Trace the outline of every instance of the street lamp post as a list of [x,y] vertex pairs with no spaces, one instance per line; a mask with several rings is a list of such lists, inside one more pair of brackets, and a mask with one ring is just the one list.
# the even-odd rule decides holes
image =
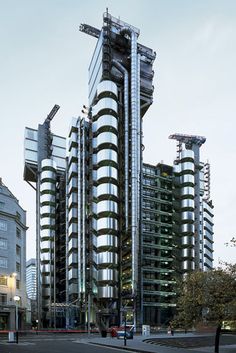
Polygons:
[[89,290],[88,297],[88,313],[87,317],[88,327],[88,338],[90,335],[90,327],[91,311],[91,295]]
[[124,311],[124,346],[128,345],[127,344],[126,329],[126,319],[127,315],[126,317],[127,313],[128,312]]
[[39,320],[37,318],[36,320],[36,333],[38,336],[38,324]]
[[16,343],[18,343],[18,328],[19,330],[18,323],[18,302],[20,301],[20,297],[17,295],[16,294],[13,298],[15,302],[15,323],[16,339]]

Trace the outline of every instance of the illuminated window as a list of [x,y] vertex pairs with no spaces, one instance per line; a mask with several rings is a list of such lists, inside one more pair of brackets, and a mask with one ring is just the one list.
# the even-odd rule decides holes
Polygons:
[[7,286],[7,277],[5,276],[0,276],[0,285],[2,285]]

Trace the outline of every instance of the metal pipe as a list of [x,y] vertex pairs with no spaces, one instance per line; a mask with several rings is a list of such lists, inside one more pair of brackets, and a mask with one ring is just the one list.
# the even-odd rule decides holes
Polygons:
[[37,316],[38,322],[38,326],[39,330],[41,328],[41,324],[42,318],[41,319],[42,304],[41,299],[42,301],[42,288],[40,280],[41,278],[40,256],[40,175],[38,172],[37,176],[36,189],[37,189],[36,194],[36,250],[37,270],[37,312],[38,318]]
[[86,194],[85,185],[85,121],[86,120],[82,119],[82,149],[83,147],[82,156],[82,178],[83,182],[82,187],[82,231],[83,251],[83,284],[84,294],[86,290],[86,257],[85,238],[85,226],[86,218],[85,212],[86,208],[85,201],[85,192]]
[[68,273],[69,268],[68,265],[68,229],[69,225],[68,218],[68,156],[66,159],[66,174],[65,172],[66,180],[66,199],[65,197],[66,205],[65,211],[66,213],[66,329],[70,328],[69,327],[69,287],[68,283],[69,278]]
[[137,122],[138,118],[137,105],[138,76],[137,67],[137,34],[129,27],[125,27],[121,29],[120,34],[126,34],[130,36],[131,40],[131,162],[131,206],[131,227],[132,249],[132,278],[133,294],[135,294],[137,287],[137,276],[136,272],[137,266],[137,256],[138,258],[137,250],[138,230],[137,217],[138,219],[137,210],[137,184],[138,180],[137,175],[138,175],[137,164]]
[[129,114],[128,93],[128,72],[122,64],[118,62],[113,60],[112,63],[123,75],[124,79],[124,106],[125,128],[125,223],[126,231],[128,231],[128,212],[129,206],[128,208],[129,198]]
[[53,245],[53,272],[54,276],[53,279],[53,302],[54,306],[53,315],[53,325],[56,330],[56,234],[54,230]]
[[138,226],[139,228],[140,214],[140,185],[141,165],[141,138],[142,134],[140,114],[140,54],[138,54],[137,57],[137,142],[138,140],[137,147],[138,156],[137,161],[138,174],[137,185],[137,212],[138,222]]
[[80,135],[81,131],[81,120],[79,117],[77,121],[78,129],[78,148],[77,152],[78,162],[78,196],[77,194],[78,200],[78,239],[77,237],[78,243],[77,253],[78,257],[78,264],[77,268],[78,274],[77,273],[78,283],[78,299],[80,299],[81,293],[81,139]]
[[[138,88],[139,78],[138,66],[137,49],[137,34],[129,27],[124,27],[120,30],[120,34],[126,34],[130,36],[131,40],[131,162],[131,206],[131,227],[132,249],[132,291],[134,298],[134,310],[135,312],[135,298],[137,289],[138,273],[137,269],[138,267],[138,247],[139,239],[138,216],[138,200],[137,196],[138,188],[138,135],[137,126],[140,122],[139,121],[139,116],[138,109],[140,109],[138,104],[139,96],[138,97],[139,92]],[[134,312],[134,326],[136,326],[136,313]]]

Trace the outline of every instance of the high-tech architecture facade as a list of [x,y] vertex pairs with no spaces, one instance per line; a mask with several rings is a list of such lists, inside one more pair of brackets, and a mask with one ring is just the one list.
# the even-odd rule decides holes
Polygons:
[[177,206],[178,217],[176,217],[175,228],[177,234],[179,234],[180,262],[180,268],[183,273],[189,271],[196,269],[207,270],[213,268],[213,206],[210,197],[210,167],[209,163],[202,163],[200,160],[200,147],[206,141],[205,137],[180,134],[175,134],[168,137],[177,141],[177,157],[175,161],[174,169],[176,190],[175,191],[175,198],[181,202]]
[[[66,327],[78,326],[87,322],[93,322],[101,328],[122,323],[126,315],[126,321],[137,326],[141,324],[158,324],[164,322],[175,305],[175,276],[197,268],[212,268],[212,206],[201,188],[202,168],[199,161],[199,146],[193,140],[191,146],[184,141],[180,141],[187,151],[177,156],[174,167],[162,164],[155,166],[143,164],[142,121],[153,99],[153,64],[156,55],[153,50],[138,43],[139,30],[106,12],[103,17],[103,25],[101,30],[85,24],[80,27],[81,31],[96,38],[96,45],[89,67],[89,88],[88,107],[84,106],[83,116],[71,120],[66,153],[65,139],[50,133],[50,122],[58,108],[54,108],[45,121],[37,130],[26,128],[25,143],[25,181],[36,183],[37,203],[37,248],[39,321],[43,326]],[[199,215],[206,214],[200,221]]]
[[142,184],[143,188],[142,195],[142,224],[141,247],[141,271],[142,275],[141,280],[141,288],[142,298],[141,303],[142,320],[144,324],[155,325],[167,322],[172,317],[172,310],[175,306],[175,291],[177,260],[175,256],[176,246],[176,240],[173,232],[173,228],[174,196],[173,198],[174,178],[173,167],[163,164],[159,164],[155,166],[148,164],[143,164],[143,179]]
[[80,30],[97,38],[97,44],[89,68],[89,102],[87,119],[78,118],[72,122],[69,140],[68,175],[68,220],[69,224],[68,241],[68,261],[69,281],[68,288],[69,300],[79,299],[82,303],[89,299],[91,310],[91,317],[102,325],[106,325],[112,321],[114,324],[122,320],[122,311],[126,309],[128,321],[140,322],[140,291],[138,286],[141,274],[140,267],[141,211],[140,207],[142,158],[142,118],[152,102],[153,89],[152,82],[153,74],[152,65],[156,54],[150,49],[138,43],[139,30],[105,13],[103,18],[104,22],[102,29],[98,30],[88,25],[82,25]]
[[25,128],[25,161],[24,178],[36,191],[36,235],[37,241],[36,245],[37,267],[37,297],[38,317],[39,323],[46,327],[55,324],[56,308],[56,302],[65,302],[66,298],[66,235],[66,186],[65,174],[66,164],[66,139],[51,133],[50,127],[50,123],[59,108],[56,104],[45,120],[43,124],[39,124],[37,129]]
[[165,323],[171,319],[175,305],[175,286],[177,278],[194,269],[206,271],[213,268],[213,206],[210,197],[210,165],[200,161],[200,146],[206,141],[203,137],[188,135],[176,134],[169,137],[176,139],[178,143],[177,157],[173,166],[161,164],[155,166],[143,164],[142,195],[142,219],[141,252],[142,263],[141,268],[142,277],[141,286],[143,323],[152,325]]
[[[16,198],[2,181],[0,177],[0,330],[16,330],[16,319],[15,315],[16,305],[18,306],[18,329],[25,329],[25,317],[27,306],[25,268],[26,270],[26,211],[23,210]],[[16,297],[20,297],[20,300],[15,301]]]

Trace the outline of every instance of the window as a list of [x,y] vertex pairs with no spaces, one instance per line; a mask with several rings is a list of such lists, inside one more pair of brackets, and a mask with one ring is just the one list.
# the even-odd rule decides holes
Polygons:
[[1,293],[0,294],[0,304],[6,304],[7,302],[7,294]]
[[16,230],[16,236],[19,238],[21,238],[21,231],[18,227]]
[[20,289],[20,280],[16,280],[16,289]]
[[16,212],[16,216],[19,221],[21,221],[21,214],[18,212]]
[[21,269],[21,267],[20,263],[16,262],[16,272],[20,273]]
[[3,238],[0,238],[0,249],[6,250],[7,248],[7,239]]
[[0,202],[0,210],[3,210],[5,206],[5,203],[4,202]]
[[5,220],[1,219],[0,220],[0,231],[7,231],[7,222]]
[[0,285],[2,285],[7,286],[7,277],[5,276],[0,276]]
[[3,268],[7,268],[8,267],[7,258],[5,257],[0,256],[0,267]]
[[21,247],[18,245],[16,245],[16,254],[17,256],[21,256]]

